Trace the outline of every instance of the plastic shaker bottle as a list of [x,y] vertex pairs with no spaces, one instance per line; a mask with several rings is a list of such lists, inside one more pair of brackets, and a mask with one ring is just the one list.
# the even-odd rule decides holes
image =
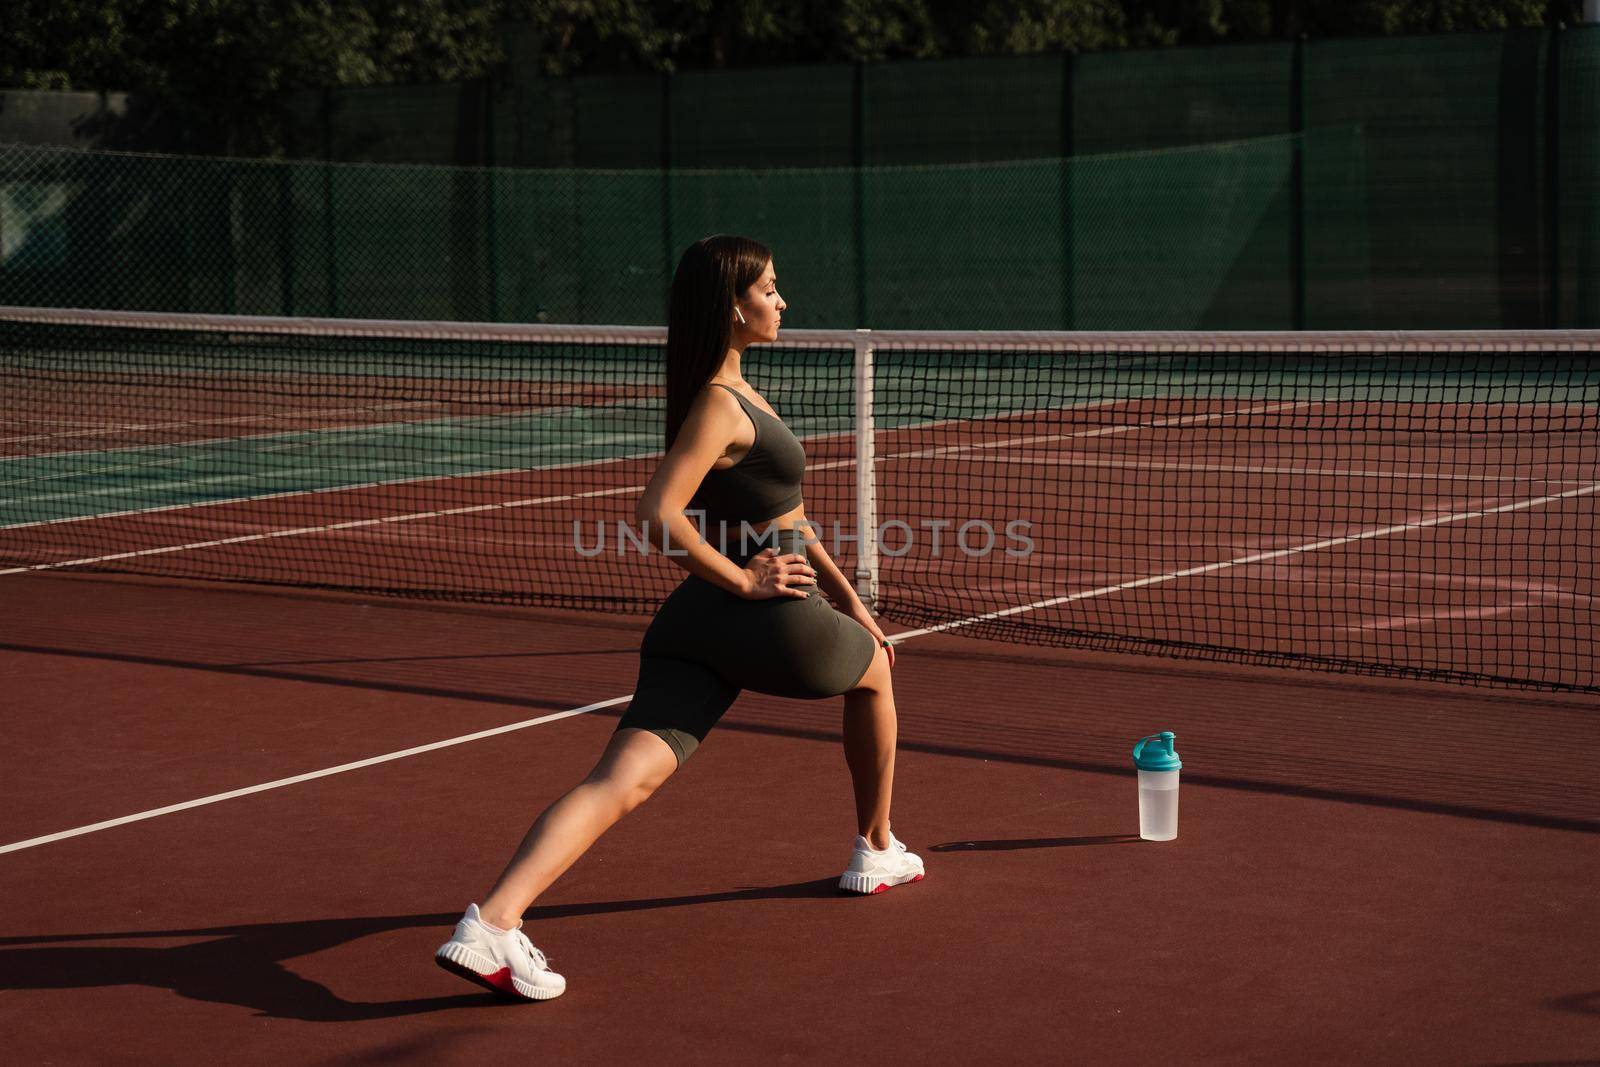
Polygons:
[[1138,777],[1140,838],[1151,841],[1170,841],[1177,837],[1178,825],[1179,773],[1182,763],[1174,747],[1175,735],[1169,731],[1144,737],[1133,747],[1133,757]]

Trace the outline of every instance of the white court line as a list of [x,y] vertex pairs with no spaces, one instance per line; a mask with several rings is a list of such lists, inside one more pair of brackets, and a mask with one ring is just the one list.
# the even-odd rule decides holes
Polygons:
[[[155,491],[169,493],[211,486],[245,483],[266,484],[274,480],[304,480],[308,474],[348,477],[396,468],[416,468],[423,463],[416,457],[396,460],[350,459],[346,461],[268,471],[256,470],[240,473],[99,487],[0,497],[0,505],[16,506],[61,500],[85,500],[92,497],[140,496]],[[46,482],[65,483],[84,477],[98,479],[132,470],[148,476],[162,474],[191,461],[186,457],[173,457],[156,462],[79,470],[45,477],[0,481],[0,488],[12,485],[32,485]],[[595,434],[582,443],[542,444],[535,448],[541,457],[620,442],[635,443],[640,434]],[[366,484],[404,484],[446,478],[482,476],[487,470],[467,468],[454,474],[444,473],[414,474],[379,480]],[[462,464],[490,459],[503,461],[514,449],[504,446],[488,451],[458,450],[450,454],[451,463]],[[559,465],[552,462],[497,469],[498,473],[552,469]],[[337,482],[333,485],[300,491],[308,494],[355,486],[350,482]],[[109,513],[39,521],[40,525],[102,517]],[[239,499],[266,499],[280,494],[260,493]],[[289,450],[279,448],[273,458],[282,462]],[[320,444],[303,441],[294,447],[321,448]],[[588,458],[566,462],[566,466],[595,462]],[[213,501],[188,502],[189,506],[202,506]],[[17,528],[23,523],[0,528]]]
[[[879,464],[893,460],[950,456],[965,452],[1000,449],[1026,445],[1127,433],[1145,429],[1185,425],[1251,414],[1307,407],[1323,401],[1300,401],[1227,411],[1166,418],[1147,422],[1122,424],[1060,434],[1036,435],[1023,438],[1005,438],[995,441],[965,443],[920,450],[877,454],[874,459]],[[808,469],[824,470],[855,465],[855,459],[849,459],[808,466]],[[952,422],[971,420],[942,420]],[[1105,403],[1122,403],[1118,400]],[[916,429],[925,428],[919,424]]]
[[[351,763],[210,796],[1,846],[0,855],[160,816],[291,785],[506,733],[616,705],[631,698],[632,693],[575,709]],[[488,510],[533,502],[526,501],[459,509],[455,512]],[[340,529],[386,521],[398,521],[405,517],[393,517],[388,520],[371,520],[366,523],[339,524]],[[633,491],[638,487],[626,487],[620,490],[606,490],[580,496]],[[44,567],[0,571],[7,574]],[[235,538],[210,544],[232,543],[242,538]],[[187,546],[176,546],[158,551],[175,551]],[[126,553],[116,557],[101,557],[107,559],[147,553]],[[901,641],[904,635],[895,635],[891,640]],[[574,499],[570,497],[549,499]]]
[[[405,409],[445,407],[446,403],[438,401],[405,401],[376,405],[331,409],[311,409],[293,412],[277,412],[243,416],[227,416],[156,423],[132,423],[124,424],[84,423],[85,428],[0,438],[0,444],[12,444],[72,437],[89,437],[115,433],[146,432],[204,426],[249,424]],[[120,451],[124,448],[143,449],[168,446],[152,445],[122,446],[115,449],[84,449],[54,453],[49,455],[78,455],[87,452]],[[242,439],[272,434],[265,434],[239,438],[214,438],[204,442],[176,442],[183,445]],[[311,432],[307,429],[298,431],[275,431],[279,433]]]
[[295,497],[305,497],[400,485],[422,484],[426,482],[535,473],[647,459],[661,455],[660,450],[626,455],[600,461],[585,459],[552,464],[471,472],[450,473],[328,486],[309,490],[301,489],[212,500],[195,501],[21,523],[0,526],[0,532],[12,530],[91,521],[101,519],[160,513]]
[[[1600,482],[1565,492],[1500,506],[1383,527],[1344,536],[1315,541],[1285,549],[1256,553],[1229,560],[1129,581],[976,616],[936,626],[898,633],[888,638],[894,643],[1037,609],[1175,581],[1187,577],[1318,550],[1329,547],[1540,506],[1544,504],[1600,492]],[[613,706],[631,698],[630,694],[578,708],[367,759],[177,804],[2,846],[0,855],[143,820],[453,746]],[[502,504],[456,510],[479,511],[514,505]],[[386,520],[372,520],[364,523],[338,524],[342,527],[372,524]],[[607,490],[601,492],[612,493],[627,490]]]
[[1089,438],[1128,433],[1146,429],[1189,425],[1245,415],[1298,409],[1324,403],[1320,400],[1277,403],[1226,411],[1172,417],[1136,423],[1129,423],[1061,434],[1051,434],[954,445],[894,454],[887,458],[925,458],[969,451],[988,450],[1084,438]]
[[[183,501],[178,503],[0,525],[0,531],[234,504],[302,495],[308,496],[368,488],[561,469],[588,465],[599,466],[660,456],[659,449],[600,459],[584,459],[563,463],[414,476],[389,479],[223,498]],[[382,430],[438,425],[438,419],[431,422],[376,424],[269,433],[183,442],[178,447],[184,448],[259,439],[284,438],[307,439],[304,443],[320,446],[322,442],[307,437],[319,433]],[[1028,409],[989,417],[984,421],[996,423],[1046,412],[1107,407],[1148,399],[1120,397],[1061,408]],[[167,490],[231,480],[248,480],[252,475],[233,475],[142,487],[119,487],[88,491],[100,495],[154,488]],[[103,455],[117,452],[173,448],[170,444],[51,453],[40,456],[0,457],[0,464],[15,460],[53,459],[65,455]],[[835,439],[853,439],[853,428],[799,435],[802,443],[817,444]],[[71,472],[64,477],[95,476],[126,469],[146,469],[173,461],[163,460],[159,463]],[[971,420],[965,416],[914,424],[911,428],[926,430]],[[5,498],[4,502],[80,496],[84,493],[68,493],[49,497]],[[38,479],[0,480],[0,486],[30,483]],[[457,428],[461,420],[448,420],[447,433]],[[623,441],[635,434],[614,434],[607,437]],[[846,464],[818,464],[814,469],[826,469]],[[479,420],[492,421],[497,416],[474,416]],[[289,471],[280,476],[291,477],[303,472]],[[886,432],[897,432],[908,427],[894,427]],[[581,405],[562,410],[583,410]],[[357,461],[361,467],[371,466]]]
[[[416,477],[388,478],[379,482],[358,482],[339,485],[318,486],[315,490],[287,490],[282,493],[259,493],[200,501],[182,501],[177,504],[160,504],[150,507],[132,507],[114,512],[96,512],[90,515],[70,515],[60,518],[44,518],[25,523],[0,523],[0,530],[28,530],[34,526],[53,526],[69,523],[93,522],[99,518],[122,518],[128,515],[147,515],[231,504],[249,504],[254,501],[273,501],[291,496],[313,496],[350,490],[370,490],[379,486],[402,485],[416,485],[423,482],[441,482],[458,478],[481,478],[505,475],[525,474],[534,470],[563,470],[569,467],[598,466],[661,457],[661,451],[654,450],[643,453],[630,453],[603,459],[578,459],[560,464],[539,464],[529,467],[504,467],[492,470],[468,470],[451,474],[420,475]],[[1010,411],[983,419],[987,422],[1001,422],[1011,419],[1027,418],[1042,411],[1085,411],[1090,409],[1144,402],[1148,397],[1117,397],[1063,408],[1032,408],[1022,411]],[[332,430],[298,430],[282,434],[260,434],[247,437],[221,437],[203,442],[183,442],[181,448],[197,445],[212,445],[264,438],[297,437]],[[814,445],[854,434],[852,429],[839,429],[800,435],[800,441]],[[958,417],[914,424],[908,427],[891,427],[885,431],[891,433],[906,429],[930,430],[972,420],[964,415]],[[229,480],[244,480],[251,475],[224,475],[224,477],[169,483],[150,487],[164,490]],[[79,453],[52,453],[42,457],[52,459],[58,456],[77,456],[84,453],[99,456],[119,451],[144,450],[151,448],[170,448],[170,445],[135,445],[125,450],[110,448],[106,450],[86,450]],[[143,467],[130,465],[125,467],[109,467],[72,473],[66,477],[81,477],[85,475],[100,475],[125,469],[136,470],[161,465],[153,463]],[[824,464],[813,464],[813,470],[827,470],[845,466],[854,466],[854,460]],[[429,422],[395,422],[381,425],[387,427],[435,426]],[[1115,427],[1114,432],[1123,432],[1127,429],[1143,429],[1148,426],[1159,426],[1165,422],[1158,424],[1131,424],[1125,427]],[[127,486],[116,486],[107,490],[94,490],[90,493],[125,493]],[[34,456],[0,456],[0,464],[16,459],[39,459]],[[7,485],[24,485],[35,480],[18,478],[12,482],[0,482],[0,486]],[[353,426],[349,427],[330,427],[334,430],[366,430],[374,427]],[[615,434],[609,436],[615,440],[625,440],[634,434]],[[24,499],[54,499],[50,498],[6,498],[3,502]],[[1185,416],[1203,419],[1217,418],[1213,416]],[[282,477],[294,477],[294,472],[285,472]],[[1049,438],[1029,438],[1031,443]],[[81,492],[57,496],[82,496]],[[902,453],[903,459],[918,453]],[[1316,402],[1305,402],[1298,406],[1308,406]],[[581,410],[581,406],[573,406],[570,410]],[[495,416],[479,416],[489,420]]]
[[[421,484],[426,482],[527,474],[589,466],[599,467],[660,457],[659,448],[600,459],[586,458],[562,462],[476,471],[450,472],[355,483],[345,483],[309,489],[297,489],[224,498],[182,501],[178,503],[0,525],[0,531],[94,521],[100,519],[189,510],[301,496],[305,497],[391,486]],[[813,444],[850,437],[854,431],[839,430],[800,436],[801,441]],[[154,487],[162,489],[179,488],[200,483],[191,482],[167,483]],[[631,434],[606,435],[608,439],[624,440],[637,435]],[[284,477],[306,472],[285,472]],[[494,453],[477,453],[474,455],[494,455]],[[241,478],[249,476],[228,476],[228,478]],[[123,491],[119,489],[95,492]]]
[[[181,450],[249,441],[280,439],[296,443],[321,444],[329,434],[348,434],[374,438],[410,430],[436,434],[449,434],[463,428],[515,419],[559,417],[576,412],[596,410],[597,406],[573,403],[556,406],[508,408],[502,412],[383,422],[352,422],[329,426],[313,426],[268,430],[263,432],[109,447],[72,449],[13,456],[0,456],[0,463],[29,462],[67,457]],[[120,431],[176,428],[191,425],[308,417],[315,412],[299,412],[270,416],[253,416],[168,424],[164,426],[140,426],[116,427]],[[450,405],[445,401],[418,401],[349,409],[329,410],[324,414],[362,413],[410,408],[444,408]],[[48,438],[56,435],[35,435],[31,438],[0,439],[0,443]],[[604,405],[605,410],[621,409],[626,405]]]
[[1005,464],[1050,466],[1054,465],[1141,470],[1159,470],[1256,474],[1277,474],[1314,477],[1347,478],[1368,478],[1398,480],[1482,482],[1495,484],[1525,482],[1547,485],[1583,485],[1584,479],[1516,475],[1435,473],[1382,469],[1287,467],[1162,461],[1146,459],[1122,460],[1081,454],[1077,456],[1054,455],[1047,457],[1001,456],[993,461]]
[[516,731],[616,705],[632,698],[631,694],[580,707],[357,761],[167,806],[55,833],[0,846],[0,854],[13,852],[165,815],[343,773]]
[[[1429,612],[1418,614],[1404,614],[1369,620],[1353,625],[1342,626],[1338,629],[1348,632],[1388,631],[1434,625],[1441,620],[1494,618],[1526,609],[1544,607],[1551,603],[1552,598],[1535,597],[1531,599],[1513,601],[1482,608],[1462,608]],[[1578,599],[1576,596],[1564,599]]]
[[[896,643],[993,619],[1063,603],[1110,595],[1132,589],[1171,582],[1182,578],[1339,545],[1528,508],[1556,501],[1600,492],[1600,483],[1560,494],[1474,511],[1385,527],[1336,538],[1325,539],[1285,549],[1248,555],[1230,560],[1115,584],[936,626],[894,634],[888,639]],[[629,694],[566,711],[329,768],[151,810],[1,846],[0,855],[135,822],[333,775],[522,729],[616,705],[632,698]]]
[[[0,569],[0,576],[48,571],[179,552],[354,529],[367,528],[467,514],[571,502],[576,500],[643,492],[644,486],[637,485],[572,494],[563,494],[334,523],[273,530],[265,532],[122,552],[92,557]],[[965,451],[1128,432],[1141,429],[1213,421],[1220,418],[1309,406],[1312,402],[1299,402],[1192,415],[1055,435],[1038,435],[1023,439],[950,446],[937,449],[889,454],[878,458],[884,460],[952,454]],[[855,465],[853,458],[813,465],[812,470],[825,470]],[[0,529],[20,529],[28,525],[46,525],[112,515],[50,520],[36,524],[20,524]],[[179,509],[189,505],[173,505],[161,510]],[[145,514],[143,510],[120,514]],[[582,465],[582,461],[565,466]]]
[[978,623],[1053,606],[1171,582],[1181,579],[1361,541],[1438,526],[1442,526],[1498,514],[1523,510],[1562,500],[1600,493],[1600,482],[1559,493],[1498,506],[1390,525],[1343,536],[1318,540],[1287,548],[1250,554],[1231,559],[1146,577],[1017,606],[896,635],[903,639],[958,629]]
[[[0,525],[0,531],[92,521],[99,519],[159,513],[301,496],[313,496],[339,492],[434,481],[522,474],[589,466],[601,466],[661,456],[659,449],[596,460],[584,459],[560,463],[470,472],[459,472],[328,486],[309,490],[302,489],[154,506],[28,522]],[[802,442],[815,445],[835,439],[852,438],[853,430],[838,430],[800,436]],[[1070,411],[1129,403],[1128,398],[1115,398],[1074,407]],[[992,421],[1022,417],[1045,411],[1070,410],[1050,408],[1010,413],[995,417]],[[928,429],[968,420],[961,417],[914,425],[918,429]],[[854,459],[812,465],[811,469],[822,470],[854,465]],[[548,503],[568,498],[550,497]],[[62,562],[58,567],[76,565]],[[898,432],[899,427],[887,432]]]
[[444,517],[496,511],[590,498],[636,493],[641,487],[627,486],[587,492],[465,506],[450,509],[394,515],[329,524],[273,530],[265,533],[251,534],[129,551],[75,560],[0,569],[0,576],[54,570],[113,561],[289,537],[365,528]]

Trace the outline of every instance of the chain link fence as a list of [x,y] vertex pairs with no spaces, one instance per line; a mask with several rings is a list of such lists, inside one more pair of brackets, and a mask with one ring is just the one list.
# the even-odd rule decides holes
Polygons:
[[[10,303],[331,316],[614,323],[661,322],[670,265],[687,242],[714,231],[748,232],[775,246],[794,325],[899,328],[1477,328],[1599,325],[1600,26],[1577,29],[973,59],[341,90],[297,95],[289,104],[288,163],[0,147],[0,299]],[[116,115],[104,115],[97,127],[116,134]]]
[[[990,164],[766,171],[558,171],[226,160],[0,146],[0,304],[331,317],[611,323],[661,323],[671,270],[682,247],[709,232],[747,232],[771,244],[794,326],[961,329],[1282,328],[1293,326],[1299,298],[1317,323],[1358,320],[1372,300],[1364,270],[1359,179],[1360,131],[1347,130],[1164,151]],[[1296,215],[1290,183],[1299,170],[1318,177],[1308,210]]]

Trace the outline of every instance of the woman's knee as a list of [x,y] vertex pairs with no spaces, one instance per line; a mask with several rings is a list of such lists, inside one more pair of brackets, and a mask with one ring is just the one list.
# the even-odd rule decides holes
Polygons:
[[873,658],[866,670],[855,686],[853,691],[888,692],[891,687],[891,674],[887,650],[879,645],[875,650]]
[[604,790],[624,813],[631,811],[656,791],[676,771],[677,759],[671,747],[659,737],[642,730],[624,730],[615,734],[605,753],[586,779],[586,783]]
[[613,809],[616,817],[626,814],[649,798],[664,780],[612,772],[603,774],[597,770],[585,779],[584,786],[592,790],[603,798],[603,803]]

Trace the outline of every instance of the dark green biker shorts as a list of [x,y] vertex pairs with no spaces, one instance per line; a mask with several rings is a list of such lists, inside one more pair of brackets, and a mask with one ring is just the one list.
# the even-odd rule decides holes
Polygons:
[[[642,728],[662,736],[683,763],[743,690],[808,700],[837,696],[855,687],[869,667],[878,647],[865,627],[833,608],[819,590],[813,589],[806,598],[744,599],[691,574],[673,591],[657,612],[641,643],[639,679],[629,708],[617,728]],[[783,531],[777,552],[805,552],[800,531]]]

